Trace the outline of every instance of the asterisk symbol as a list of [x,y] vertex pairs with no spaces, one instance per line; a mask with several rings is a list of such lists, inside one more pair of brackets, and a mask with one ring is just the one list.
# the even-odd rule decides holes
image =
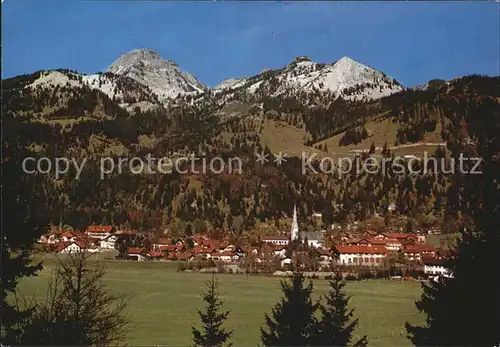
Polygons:
[[280,151],[277,156],[276,154],[273,155],[277,158],[273,161],[275,162],[279,165],[280,165],[284,162],[286,162],[286,153],[283,153]]
[[267,158],[269,154],[262,152],[260,153],[256,153],[256,157],[257,157],[256,161],[261,164],[263,164],[269,161],[269,159]]

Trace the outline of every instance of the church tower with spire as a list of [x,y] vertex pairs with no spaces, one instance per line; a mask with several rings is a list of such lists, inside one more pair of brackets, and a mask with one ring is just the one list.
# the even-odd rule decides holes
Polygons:
[[294,205],[293,219],[291,229],[291,240],[295,240],[299,238],[299,229],[298,225],[297,216],[296,205]]

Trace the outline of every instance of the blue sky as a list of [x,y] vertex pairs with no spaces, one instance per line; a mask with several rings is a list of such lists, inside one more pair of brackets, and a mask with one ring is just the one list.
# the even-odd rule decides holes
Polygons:
[[321,2],[169,2],[113,1],[40,1],[5,0],[2,6],[2,78],[9,77],[42,69],[67,68],[90,74],[105,70],[118,56],[135,48],[154,48],[165,58],[176,61],[182,69],[194,74],[203,83],[212,86],[227,78],[253,75],[265,68],[278,68],[287,64],[297,56],[306,55],[318,62],[330,63],[345,55],[380,70],[408,86],[422,84],[433,78],[448,79],[474,73],[499,76],[500,11],[498,3],[448,2],[351,2],[343,3]]

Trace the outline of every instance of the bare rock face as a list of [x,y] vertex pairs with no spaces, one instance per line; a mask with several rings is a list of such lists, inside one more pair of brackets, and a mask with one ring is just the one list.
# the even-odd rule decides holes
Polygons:
[[404,89],[397,81],[370,67],[355,61],[348,57],[344,57],[331,64],[322,64],[314,62],[309,57],[297,57],[288,65],[281,69],[275,70],[267,70],[237,83],[223,83],[224,89],[246,89],[248,93],[253,93],[260,89],[269,95],[278,95],[288,91],[298,90],[307,92],[320,91],[329,91],[341,98],[355,100],[364,100],[376,99],[396,93]]
[[173,61],[163,59],[156,51],[149,49],[136,49],[121,56],[114,62],[109,67],[107,71],[119,75],[128,77],[147,87],[162,100],[174,98],[181,94],[201,93],[207,88],[192,75],[181,70],[179,66]]

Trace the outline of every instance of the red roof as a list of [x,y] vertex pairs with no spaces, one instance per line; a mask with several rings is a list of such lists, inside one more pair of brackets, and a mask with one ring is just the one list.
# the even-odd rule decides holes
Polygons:
[[403,240],[409,238],[409,237],[413,238],[417,238],[414,234],[404,233],[383,233],[384,236],[388,238],[394,238],[399,240]]
[[127,254],[141,254],[144,250],[144,248],[140,248],[136,247],[134,248],[128,248],[127,252],[129,253]]
[[377,246],[377,245],[369,247],[365,246],[349,245],[337,245],[335,247],[339,253],[344,254],[385,254],[387,253],[387,249],[383,246]]
[[174,245],[168,245],[166,246],[161,246],[160,245],[159,250],[163,252],[167,251],[168,252],[172,252],[176,251],[178,246]]
[[371,238],[364,238],[358,241],[357,244],[362,244],[366,243],[374,245],[386,245],[386,240],[377,238],[373,238],[369,237]]
[[171,245],[172,243],[170,239],[166,238],[159,238],[153,243],[160,245]]
[[202,243],[204,239],[205,238],[202,238],[198,236],[194,236],[190,239],[192,239],[192,241],[198,244],[202,244]]
[[195,254],[207,253],[211,253],[215,250],[214,249],[213,247],[208,247],[194,246],[196,247],[192,248],[191,252]]
[[71,238],[75,237],[69,232],[63,232],[61,235],[61,237]]
[[202,239],[201,242],[202,245],[208,247],[212,248],[216,248],[220,246],[221,244],[221,242],[217,240],[211,239]]
[[404,247],[403,250],[406,253],[417,253],[428,252],[432,252],[434,251],[434,247],[430,245],[424,244],[419,244],[415,245],[409,245]]
[[320,248],[316,249],[316,251],[321,255],[331,256],[331,252],[327,250]]
[[401,241],[396,238],[386,238],[385,241],[387,243],[396,243],[401,244]]
[[160,251],[152,251],[148,253],[149,256],[153,258],[164,257],[164,253]]
[[85,246],[82,242],[78,241],[65,241],[57,243],[56,248],[56,252],[59,252],[66,248],[72,244],[76,244],[80,249],[84,249],[85,247]]
[[176,258],[179,260],[186,260],[190,258],[191,256],[191,254],[187,253],[180,253],[176,255]]
[[104,232],[111,233],[113,229],[114,228],[110,225],[102,226],[104,225],[92,225],[87,228],[87,232]]

